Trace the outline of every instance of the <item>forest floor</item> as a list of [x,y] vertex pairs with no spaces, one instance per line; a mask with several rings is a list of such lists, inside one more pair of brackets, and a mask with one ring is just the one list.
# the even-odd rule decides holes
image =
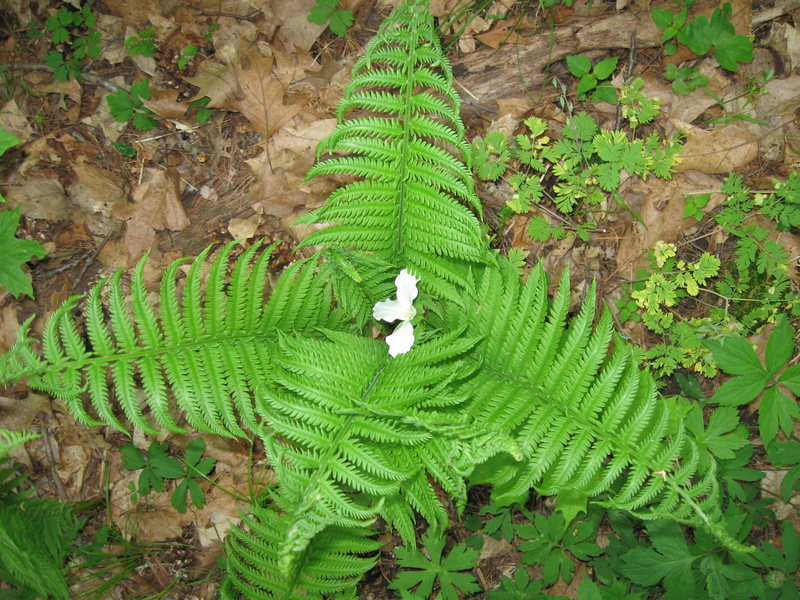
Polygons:
[[[280,243],[273,264],[276,273],[297,257],[292,249],[308,232],[292,223],[301,215],[321,205],[340,182],[334,177],[304,181],[318,142],[334,130],[337,106],[355,61],[397,0],[342,0],[356,18],[342,38],[307,19],[315,0],[280,0],[167,2],[106,0],[91,5],[94,26],[63,26],[71,38],[58,42],[58,25],[46,26],[62,5],[78,11],[80,3],[10,1],[0,12],[0,127],[23,141],[1,157],[0,186],[8,207],[20,207],[22,218],[17,236],[41,242],[47,255],[28,264],[35,298],[0,295],[0,346],[9,348],[23,320],[38,315],[34,329],[65,300],[120,268],[129,269],[149,251],[145,283],[157,291],[160,273],[174,260],[235,239],[246,247],[260,239]],[[569,267],[576,299],[582,297],[591,281],[597,281],[600,294],[613,307],[659,240],[697,254],[725,244],[726,236],[685,213],[684,197],[719,190],[726,174],[737,171],[752,190],[771,189],[773,179],[785,180],[800,160],[800,10],[796,2],[734,0],[732,24],[755,40],[755,57],[736,73],[722,70],[711,59],[698,63],[711,91],[677,95],[663,75],[666,64],[685,64],[695,59],[689,52],[666,58],[650,14],[650,1],[582,2],[543,11],[536,2],[497,1],[479,16],[453,18],[443,28],[470,139],[496,129],[511,135],[524,131],[523,120],[534,115],[558,132],[566,120],[564,99],[590,114],[602,127],[613,128],[618,118],[615,104],[580,102],[564,57],[583,53],[594,63],[610,56],[620,57],[612,83],[619,87],[626,75],[644,79],[644,94],[661,99],[661,112],[650,127],[667,137],[680,129],[686,135],[682,160],[673,178],[622,181],[619,193],[630,211],[608,209],[608,217],[588,228],[588,242],[575,235],[538,242],[528,236],[531,218],[574,231],[585,225],[557,213],[550,204],[497,221],[512,193],[507,184],[478,182],[498,247],[523,251],[530,265],[541,259],[554,277]],[[91,518],[88,536],[110,518],[123,531],[117,547],[141,558],[115,585],[116,597],[212,598],[218,584],[213,571],[228,524],[239,520],[236,499],[204,481],[205,506],[178,513],[171,504],[169,491],[138,498],[131,491],[140,473],[124,469],[120,447],[130,440],[116,432],[77,426],[60,402],[21,385],[6,389],[0,405],[0,428],[37,431],[43,436],[13,454],[30,471],[38,495],[69,501],[106,499],[106,511]],[[214,481],[245,496],[267,475],[262,449],[206,436],[206,455],[217,458]],[[517,559],[513,547],[499,543],[485,547],[479,577],[488,590]],[[80,62],[83,79],[57,77],[58,58],[71,58],[90,30],[100,33],[96,55]],[[365,597],[384,598],[393,566],[388,558],[362,585]],[[646,348],[654,338],[640,323],[627,323],[624,334]],[[435,17],[458,16],[459,0],[434,0]],[[773,230],[794,258],[800,256],[800,237]],[[192,436],[160,436],[180,455]],[[570,585],[556,585],[549,591],[575,598],[578,578]],[[480,488],[472,494],[473,511],[487,502]],[[718,3],[700,2],[696,14],[710,14]],[[146,450],[151,440],[136,433],[133,443]],[[719,201],[714,193],[704,209],[710,212]],[[800,285],[795,262],[791,272],[793,286]],[[759,79],[771,69],[773,80]]]

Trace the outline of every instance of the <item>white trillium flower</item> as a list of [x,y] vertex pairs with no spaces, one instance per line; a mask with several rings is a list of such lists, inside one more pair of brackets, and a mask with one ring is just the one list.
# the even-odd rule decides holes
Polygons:
[[392,357],[408,352],[414,342],[413,326],[411,320],[416,316],[416,310],[413,305],[413,300],[418,296],[417,285],[419,279],[412,275],[407,269],[403,269],[395,280],[397,291],[397,300],[389,299],[376,303],[373,309],[373,317],[377,320],[383,320],[389,322],[402,321],[391,335],[387,336],[386,341],[389,346],[389,352]]

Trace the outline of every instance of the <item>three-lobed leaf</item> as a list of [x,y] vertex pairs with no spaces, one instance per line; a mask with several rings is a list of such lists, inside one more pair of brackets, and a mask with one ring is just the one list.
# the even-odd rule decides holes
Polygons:
[[36,241],[16,238],[16,232],[20,219],[20,210],[17,206],[15,209],[0,212],[0,257],[0,286],[4,287],[16,298],[23,294],[33,297],[34,293],[31,281],[26,273],[22,270],[22,265],[35,257],[40,258],[44,257],[46,253],[43,247]]

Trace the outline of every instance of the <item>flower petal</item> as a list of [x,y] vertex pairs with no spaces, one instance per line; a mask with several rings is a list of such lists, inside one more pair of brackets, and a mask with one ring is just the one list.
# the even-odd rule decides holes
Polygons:
[[413,301],[418,296],[417,284],[420,280],[412,275],[407,269],[403,269],[394,281],[397,288],[397,297],[399,302],[406,302],[410,307]]
[[383,320],[388,322],[392,322],[398,320],[407,320],[412,310],[410,303],[403,303],[398,300],[391,300],[387,300],[376,303],[373,308],[373,317],[378,320]]
[[413,326],[411,322],[406,320],[390,335],[386,337],[386,341],[389,346],[389,353],[393,358],[400,354],[403,354],[409,351],[414,342]]

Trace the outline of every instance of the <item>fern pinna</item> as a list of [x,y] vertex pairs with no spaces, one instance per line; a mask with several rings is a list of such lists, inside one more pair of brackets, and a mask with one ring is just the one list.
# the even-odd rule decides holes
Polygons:
[[[319,149],[334,155],[319,162],[309,175],[349,174],[358,179],[333,193],[327,205],[304,219],[334,224],[310,236],[304,244],[326,246],[320,253],[292,264],[271,287],[266,284],[270,252],[253,245],[230,264],[234,244],[220,249],[204,282],[201,269],[211,250],[191,262],[183,279],[180,260],[165,270],[157,308],[145,291],[142,261],[133,272],[130,296],[124,294],[119,274],[95,286],[83,303],[83,319],[74,317],[80,298],[71,298],[48,320],[39,351],[26,323],[15,346],[0,359],[0,383],[27,377],[30,385],[64,399],[70,413],[86,424],[104,423],[122,429],[124,420],[145,431],[194,429],[225,436],[259,436],[279,482],[243,514],[243,524],[230,534],[223,598],[311,598],[351,590],[374,561],[377,544],[368,537],[378,515],[412,544],[417,514],[439,531],[449,523],[439,490],[449,493],[459,508],[466,503],[467,480],[492,483],[497,501],[509,503],[535,489],[544,494],[569,493],[573,503],[590,499],[649,518],[668,518],[708,528],[729,547],[742,548],[722,527],[714,458],[700,451],[683,426],[678,409],[656,394],[652,378],[637,367],[627,346],[614,337],[607,310],[595,325],[596,292],[588,294],[577,316],[570,320],[567,278],[551,302],[543,269],[537,266],[524,282],[517,266],[488,250],[468,169],[469,154],[450,72],[424,2],[408,1],[387,19],[357,66],[340,108],[340,125]],[[418,276],[423,291],[412,350],[391,358],[382,339],[373,339],[373,305],[393,294],[392,280],[401,268]]]

